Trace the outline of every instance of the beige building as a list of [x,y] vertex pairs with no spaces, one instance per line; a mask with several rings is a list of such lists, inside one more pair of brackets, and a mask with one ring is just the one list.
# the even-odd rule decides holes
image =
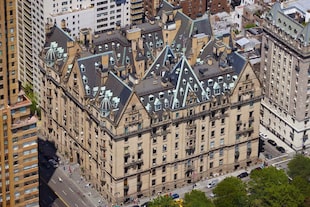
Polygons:
[[161,22],[154,22],[121,29],[95,37],[85,36],[93,43],[88,49],[69,39],[55,26],[50,28],[45,48],[42,52],[42,69],[44,91],[42,103],[42,121],[44,128],[44,135],[55,143],[60,152],[79,163],[86,177],[105,197],[111,203],[122,203],[131,198],[149,196],[171,191],[199,180],[225,174],[257,163],[258,155],[258,142],[260,99],[260,84],[250,64],[231,50],[229,34],[216,40],[212,35],[212,31],[208,18],[192,21],[179,11],[159,11],[163,18]]
[[0,133],[0,206],[5,207],[12,206],[10,207],[39,206],[38,179],[38,168],[36,126],[37,117],[31,116],[30,111],[31,101],[25,97],[24,92],[19,88],[18,77],[18,70],[17,63],[18,59],[17,44],[17,23],[16,18],[17,16],[16,1],[9,1],[5,0],[0,2]]
[[265,34],[262,40],[262,48],[260,77],[262,82],[264,98],[262,101],[262,108],[261,112],[262,120],[262,125],[264,126],[293,149],[298,151],[310,147],[309,134],[310,125],[309,119],[310,84],[309,73],[309,65],[310,61],[309,54],[310,49],[309,42],[309,20],[310,16],[308,10],[310,7],[309,1],[303,0],[298,1],[284,4],[275,3],[267,14],[263,25]]

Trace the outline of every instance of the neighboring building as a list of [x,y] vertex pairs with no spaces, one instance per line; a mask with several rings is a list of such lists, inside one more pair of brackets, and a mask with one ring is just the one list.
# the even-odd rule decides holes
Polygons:
[[39,194],[38,188],[39,184],[38,167],[37,141],[36,130],[36,117],[30,115],[30,109],[31,101],[25,97],[24,93],[20,88],[18,80],[18,60],[19,56],[18,49],[17,17],[17,2],[13,0],[2,0],[0,3],[0,133],[0,185],[1,189],[0,194],[0,206],[4,207],[11,206],[17,207],[34,206],[39,206]]
[[[130,25],[128,24],[132,23],[140,23],[142,19],[141,13],[138,13],[137,9],[137,5],[141,6],[138,8],[142,8],[142,0],[133,0],[133,3],[129,0],[121,0],[111,1],[103,0],[99,0],[69,1],[58,0],[54,1],[44,1],[44,21],[50,24],[55,22],[58,25],[62,25],[63,21],[67,30],[66,30],[71,37],[78,38],[80,29],[91,29],[93,33],[100,33],[111,30],[115,29],[117,22],[122,26]],[[140,2],[139,4],[136,2]]]
[[192,20],[165,2],[158,14],[163,18],[158,22],[154,21],[93,36],[83,36],[91,43],[88,48],[71,39],[56,26],[51,27],[41,59],[43,80],[42,105],[42,116],[43,134],[50,140],[54,141],[59,151],[74,161],[79,163],[86,177],[104,196],[110,203],[122,203],[134,198],[154,195],[171,191],[199,180],[224,174],[258,163],[258,153],[260,98],[261,93],[260,84],[251,66],[244,58],[233,52],[229,34],[217,38],[213,37],[210,23],[208,17]]
[[206,10],[206,1],[196,0],[189,0],[185,1],[181,0],[166,0],[168,1],[160,0],[152,0],[150,1],[144,0],[144,8],[146,15],[147,19],[152,19],[152,18],[157,16],[157,12],[161,9],[163,5],[167,2],[174,6],[174,9],[182,9],[182,12],[190,18],[194,20],[195,19],[201,17],[205,14]]
[[35,93],[38,99],[40,99],[39,95],[41,90],[40,81],[37,74],[41,73],[40,72],[38,64],[39,60],[39,53],[45,42],[45,27],[42,8],[43,6],[43,0],[38,1],[28,0],[26,1],[14,1],[17,5],[18,13],[16,25],[17,32],[15,37],[12,37],[11,41],[17,39],[18,54],[19,54],[16,64],[18,64],[18,78],[22,83],[23,87],[24,85],[29,84],[33,86],[34,93]]
[[310,83],[309,79],[310,47],[310,41],[309,37],[310,33],[310,26],[309,21],[310,15],[309,11],[310,7],[310,2],[306,0],[299,0],[292,3],[285,3],[285,8],[279,3],[275,3],[267,14],[263,26],[265,33],[262,40],[262,56],[260,78],[262,83],[264,96],[262,103],[261,115],[262,119],[261,124],[295,150],[300,150],[310,147],[309,132],[310,125],[309,121]]
[[257,4],[250,4],[252,5],[247,5],[243,7],[242,23],[242,27],[245,28],[253,27],[257,26],[261,26],[263,19],[263,7]]
[[207,8],[207,12],[212,15],[220,12],[225,12],[230,13],[230,7],[231,9],[230,2],[231,1],[223,0],[207,0],[206,4]]

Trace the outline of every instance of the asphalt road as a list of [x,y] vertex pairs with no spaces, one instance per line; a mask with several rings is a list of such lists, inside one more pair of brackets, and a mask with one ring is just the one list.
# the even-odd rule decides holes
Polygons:
[[50,178],[48,182],[47,180],[48,185],[55,193],[66,206],[79,207],[88,207],[93,206],[86,197],[88,195],[84,195],[77,187],[75,183],[73,183],[71,179],[67,176],[60,170],[56,169],[53,174]]
[[39,154],[40,168],[40,180],[42,185],[40,186],[43,192],[40,201],[43,206],[48,206],[63,207],[67,206],[68,207],[91,207],[95,205],[91,203],[88,197],[87,190],[86,193],[82,192],[75,182],[67,175],[65,175],[63,171],[59,169],[62,165],[55,169],[52,165],[48,169],[44,163],[42,162],[46,161],[45,155],[51,156],[55,155],[55,150],[52,145],[48,143],[41,140],[39,142],[40,156]]

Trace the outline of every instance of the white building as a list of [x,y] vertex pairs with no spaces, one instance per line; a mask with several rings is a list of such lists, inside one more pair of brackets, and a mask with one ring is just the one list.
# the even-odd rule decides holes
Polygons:
[[[23,0],[18,0],[17,3],[18,10],[19,12],[17,17],[18,31],[17,35],[18,43],[18,78],[22,83],[24,85],[28,84],[33,85],[33,88],[36,95],[39,96],[40,92],[40,81],[37,74],[40,74],[38,63],[39,63],[38,57],[40,52],[45,44],[45,34],[43,12],[42,8],[44,0],[36,0],[38,1],[30,0],[25,1]],[[12,38],[11,41],[15,41]]]
[[56,0],[52,1],[44,1],[44,22],[55,23],[58,25],[62,25],[63,20],[65,20],[65,26],[68,30],[68,34],[72,37],[77,37],[79,33],[80,29],[86,28],[90,28],[94,33],[100,33],[104,31],[110,30],[115,28],[117,22],[119,22],[121,26],[124,26],[130,24],[130,1],[126,0],[121,1],[95,0],[81,0],[83,1],[73,0],[68,1],[60,0]]

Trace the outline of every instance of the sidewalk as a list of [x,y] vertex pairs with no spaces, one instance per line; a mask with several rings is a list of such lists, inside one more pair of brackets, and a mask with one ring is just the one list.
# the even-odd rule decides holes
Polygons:
[[[195,189],[205,192],[207,191],[207,185],[210,181],[214,180],[218,180],[218,182],[220,182],[226,178],[231,176],[236,177],[241,173],[246,171],[246,172],[250,173],[252,169],[256,168],[261,166],[261,164],[258,164],[253,166],[247,167],[247,170],[243,169],[238,170],[231,173],[215,177],[209,179],[201,180],[195,183],[196,185]],[[173,191],[164,193],[163,195],[168,194],[169,196],[170,192],[172,194],[176,193],[179,194],[180,198],[184,198],[185,193],[189,192],[194,189],[193,188],[194,183],[192,183],[182,188],[176,189]],[[154,197],[145,198],[141,198],[139,204],[140,205],[148,201],[150,201],[157,197],[158,196],[152,196]],[[129,204],[124,205],[124,207],[130,207],[134,205],[133,203]]]
[[108,206],[108,204],[95,188],[88,182],[85,179],[82,175],[81,170],[79,164],[75,163],[71,163],[60,155],[62,163],[60,165],[58,169],[64,172],[64,174],[68,176],[76,185],[80,191],[84,193],[80,196],[83,196],[89,200],[93,207],[104,207]]

